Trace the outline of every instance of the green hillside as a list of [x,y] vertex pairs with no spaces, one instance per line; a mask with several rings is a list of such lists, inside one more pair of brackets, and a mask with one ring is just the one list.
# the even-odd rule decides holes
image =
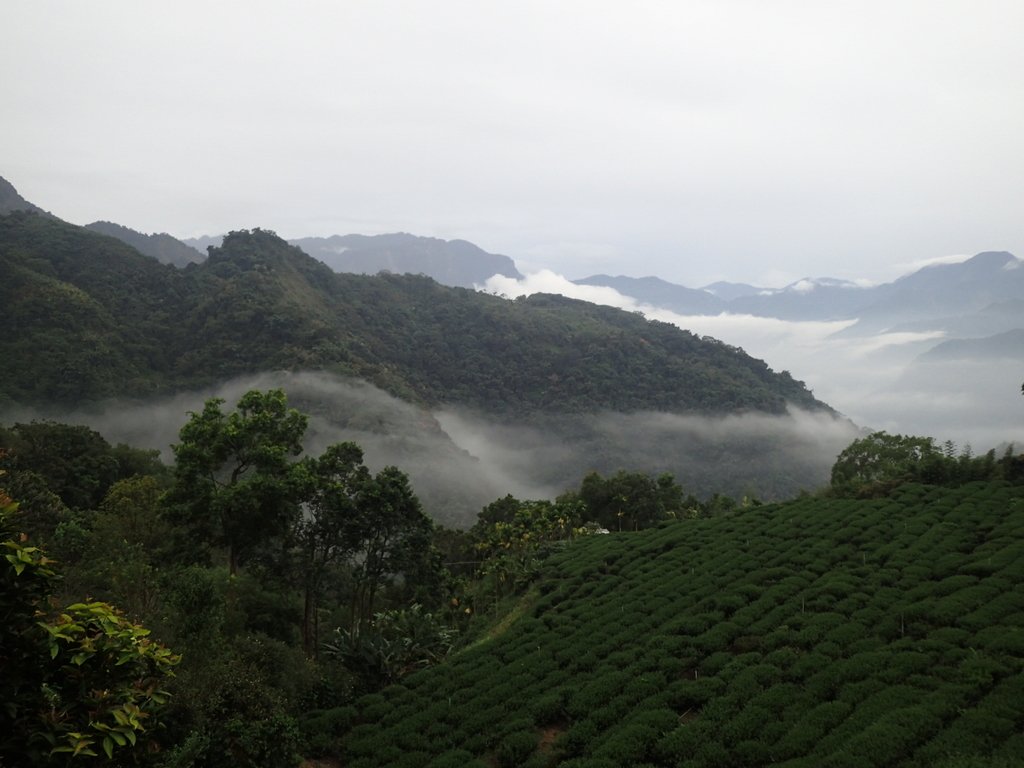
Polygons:
[[542,576],[503,630],[435,667],[321,717],[339,738],[346,768],[381,766],[560,766],[582,768],[633,766],[787,766],[1010,766],[1024,762],[1024,491],[1020,485],[975,482],[956,489],[906,484],[887,498],[868,500],[808,498],[741,511],[727,517],[669,522],[648,531],[579,538],[549,560]]
[[228,377],[272,369],[321,369],[361,377],[403,398],[429,406],[457,404],[506,415],[659,409],[677,412],[725,413],[743,410],[782,413],[788,402],[812,409],[826,409],[801,383],[732,347],[627,312],[547,295],[512,301],[463,289],[447,288],[425,277],[339,275],[268,231],[232,232],[206,262],[179,270],[155,262],[116,239],[37,215],[16,211],[0,218],[0,352],[10,363],[0,375],[0,401],[68,404],[118,395],[138,396],[219,382]]
[[178,306],[175,297],[174,267],[162,266],[119,241],[53,219],[22,212],[0,217],[0,354],[7,363],[0,370],[0,401],[13,400],[28,403],[68,403],[125,393],[147,394],[160,388],[158,372],[170,367]]

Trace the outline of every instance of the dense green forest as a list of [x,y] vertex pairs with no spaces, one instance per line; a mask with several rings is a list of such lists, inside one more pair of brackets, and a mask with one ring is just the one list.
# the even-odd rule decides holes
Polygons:
[[782,413],[788,403],[815,410],[824,408],[801,383],[732,347],[628,312],[549,295],[509,300],[464,289],[448,288],[416,275],[339,275],[270,232],[258,230],[231,233],[206,261],[180,270],[156,262],[116,239],[32,213],[15,212],[0,219],[0,356],[18,363],[0,370],[0,404],[74,404],[114,396],[145,396],[219,382],[231,376],[259,371],[323,369],[363,378],[400,397],[429,406],[459,404],[514,418],[539,413],[655,410],[720,414],[744,410]]
[[307,417],[274,390],[248,392],[234,404],[213,399],[183,422],[171,468],[150,452],[108,443],[89,428],[43,421],[0,428],[0,610],[3,614],[0,765],[297,766],[301,757],[339,759],[344,766],[622,766],[1013,765],[1024,757],[1024,457],[975,455],[922,438],[875,433],[853,442],[837,459],[830,488],[789,502],[763,505],[755,499],[695,498],[670,475],[591,474],[553,501],[496,498],[468,531],[443,530],[426,517],[399,467],[369,472],[357,444],[337,443],[312,456],[303,451]]

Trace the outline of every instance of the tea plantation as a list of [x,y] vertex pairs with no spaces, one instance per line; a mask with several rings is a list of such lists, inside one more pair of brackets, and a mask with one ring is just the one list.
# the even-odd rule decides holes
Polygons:
[[518,617],[501,633],[349,707],[320,712],[318,725],[340,745],[346,768],[379,766],[616,768],[620,766],[751,766],[820,767],[1024,765],[1024,488],[997,481],[971,483],[955,489],[921,485],[901,485],[886,498],[865,500],[812,498],[745,509],[722,518],[670,521],[647,531],[578,538],[545,562],[545,572],[523,599]]

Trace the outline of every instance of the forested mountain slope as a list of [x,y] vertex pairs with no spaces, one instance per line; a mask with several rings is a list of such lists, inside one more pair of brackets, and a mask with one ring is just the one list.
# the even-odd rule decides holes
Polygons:
[[123,393],[142,395],[160,389],[159,372],[171,368],[182,301],[174,268],[159,264],[123,243],[56,220],[17,211],[0,219],[0,354],[7,363],[0,369],[0,401],[69,403]]
[[653,530],[576,539],[548,560],[537,583],[492,637],[391,687],[322,716],[322,723],[332,723],[347,767],[396,766],[617,768],[621,766],[769,766],[1011,766],[1024,757],[1024,495],[1021,486],[995,480],[954,488],[904,484],[887,497],[867,500],[812,498],[742,510],[726,517],[668,522]]
[[424,277],[339,275],[268,231],[235,232],[204,262],[179,271],[143,256],[120,241],[37,215],[18,212],[0,218],[0,354],[13,363],[0,374],[0,399],[28,403],[66,403],[119,395],[141,395],[216,382],[230,376],[270,369],[325,369],[364,378],[403,398],[431,406],[457,403],[504,415],[656,409],[679,412],[723,413],[746,409],[781,414],[789,402],[811,409],[826,409],[798,382],[737,349],[626,312],[551,296],[510,301],[464,289],[446,288]]

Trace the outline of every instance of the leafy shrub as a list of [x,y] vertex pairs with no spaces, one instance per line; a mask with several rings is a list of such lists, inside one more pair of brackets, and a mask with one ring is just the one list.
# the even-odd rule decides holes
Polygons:
[[557,753],[569,757],[584,755],[598,736],[598,728],[591,720],[583,720],[573,724],[568,730],[562,733],[557,740],[555,745]]
[[519,768],[536,749],[537,745],[537,733],[532,730],[517,730],[504,737],[499,744],[496,753],[499,764],[504,768]]
[[351,727],[356,715],[355,707],[347,706],[326,710],[315,710],[305,713],[298,722],[298,728],[305,746],[304,753],[315,757],[337,754],[341,747],[340,737]]
[[539,726],[551,725],[560,721],[566,717],[566,694],[561,691],[547,693],[534,700],[530,705],[530,711],[535,723]]

